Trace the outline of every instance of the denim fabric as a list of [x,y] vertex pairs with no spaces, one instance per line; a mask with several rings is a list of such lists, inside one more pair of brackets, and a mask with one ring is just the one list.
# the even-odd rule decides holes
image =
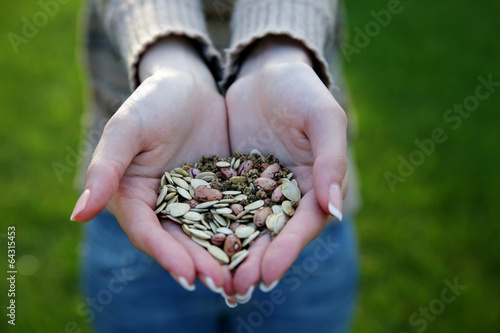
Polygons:
[[195,293],[186,291],[180,286],[151,258],[133,247],[113,216],[105,211],[86,225],[85,240],[87,251],[82,263],[82,282],[86,300],[89,305],[85,313],[87,321],[99,332],[107,333],[146,332],[150,333],[161,332],[245,333],[258,332],[266,333],[277,332],[346,332],[353,314],[358,281],[356,241],[352,221],[347,219],[340,223],[329,223],[320,236],[306,247],[275,289],[269,293],[263,293],[257,287],[250,302],[239,305],[233,309],[227,307],[222,297],[212,292],[197,280]]

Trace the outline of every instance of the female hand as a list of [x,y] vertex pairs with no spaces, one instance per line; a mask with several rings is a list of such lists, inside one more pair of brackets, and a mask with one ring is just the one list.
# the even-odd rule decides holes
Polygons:
[[269,237],[252,245],[248,256],[235,273],[233,281],[238,300],[244,302],[249,300],[248,290],[262,278],[265,288],[281,278],[307,244],[319,235],[324,227],[330,214],[342,220],[342,185],[346,172],[346,131],[347,123],[345,113],[312,68],[307,51],[298,43],[284,37],[272,36],[259,41],[245,60],[236,80],[227,91],[226,100],[228,112],[231,151],[248,152],[255,147],[265,155],[271,153],[292,170],[303,195],[298,208],[277,237],[271,243]]
[[[140,85],[113,116],[106,126],[87,172],[87,182],[85,190],[77,202],[71,219],[83,222],[93,218],[106,207],[114,214],[133,245],[153,258],[187,289],[194,289],[193,283],[197,275],[214,289],[225,285],[227,274],[208,252],[190,239],[177,224],[170,221],[160,224],[154,212],[158,188],[163,172],[188,162],[198,162],[204,154],[229,156],[225,103],[209,70],[193,46],[181,37],[169,37],[149,49],[141,61],[139,68]],[[213,283],[205,281],[209,276]]]

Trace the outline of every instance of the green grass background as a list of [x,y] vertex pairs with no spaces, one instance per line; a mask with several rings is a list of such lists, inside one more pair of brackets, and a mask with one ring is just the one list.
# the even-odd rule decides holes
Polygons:
[[[445,279],[456,279],[468,288],[426,327],[427,332],[495,332],[500,327],[499,250],[497,240],[499,233],[499,128],[500,88],[455,130],[443,120],[443,112],[475,92],[479,76],[493,75],[495,81],[500,81],[500,46],[498,42],[500,2],[491,0],[465,1],[417,1],[403,0],[403,10],[349,62],[345,61],[347,78],[358,120],[359,132],[354,146],[362,185],[363,207],[357,218],[361,256],[361,290],[353,332],[422,332],[423,325],[410,325],[409,316],[441,296]],[[73,188],[74,167],[59,179],[51,166],[54,161],[66,165],[67,148],[77,150],[81,136],[80,121],[86,99],[80,66],[79,13],[81,1],[72,1],[60,6],[59,12],[15,53],[7,38],[9,32],[21,33],[23,17],[31,17],[41,9],[36,1],[4,1],[0,6],[0,181],[0,247],[3,258],[2,269],[6,271],[7,225],[16,225],[16,249],[20,272],[17,276],[17,324],[15,329],[6,323],[7,290],[6,273],[0,273],[0,332],[64,332],[68,322],[74,321],[85,333],[89,328],[75,310],[82,300],[78,288],[78,248],[81,225],[69,221],[69,216],[78,195]],[[413,173],[391,191],[384,178],[385,171],[397,173],[400,155],[406,158],[417,148],[413,140],[429,138],[434,128],[442,128],[448,137]],[[352,45],[356,27],[363,29],[373,18],[369,11],[385,9],[388,1],[359,0],[347,2],[348,31]]]

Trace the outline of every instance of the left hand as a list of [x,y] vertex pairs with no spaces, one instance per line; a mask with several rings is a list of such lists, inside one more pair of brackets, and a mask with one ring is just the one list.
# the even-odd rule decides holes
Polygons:
[[255,147],[265,155],[271,153],[292,170],[303,195],[298,208],[277,237],[271,243],[269,237],[259,239],[250,249],[250,254],[235,272],[233,283],[239,302],[248,301],[251,296],[247,294],[251,286],[255,286],[260,278],[266,286],[280,279],[296,259],[304,247],[321,233],[329,217],[329,213],[341,220],[343,194],[341,189],[346,173],[346,134],[347,122],[345,113],[312,68],[307,51],[298,43],[283,37],[267,37],[259,42],[244,61],[237,79],[230,87],[226,95],[231,151],[248,152]]

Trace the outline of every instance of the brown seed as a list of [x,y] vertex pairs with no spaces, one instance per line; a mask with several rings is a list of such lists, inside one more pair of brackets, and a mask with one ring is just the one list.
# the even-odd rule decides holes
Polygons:
[[229,229],[234,233],[236,230],[240,225],[240,223],[236,222],[234,222],[229,225]]
[[227,236],[224,242],[224,250],[227,255],[231,258],[235,253],[241,250],[241,242],[239,238],[235,235],[233,234]]
[[257,178],[253,183],[257,189],[262,189],[266,191],[270,191],[274,190],[277,186],[277,183],[273,179],[260,177],[261,178]]
[[247,160],[242,163],[241,163],[239,168],[238,170],[238,174],[241,175],[242,175],[249,172],[252,168],[253,170],[253,161],[249,160]]
[[281,171],[281,167],[277,164],[276,163],[269,166],[262,172],[261,177],[269,178],[274,179],[278,176],[280,171]]
[[194,195],[195,200],[203,202],[219,200],[221,200],[223,196],[221,192],[219,190],[211,188],[205,185],[201,185],[196,188]]
[[229,167],[221,167],[223,168],[219,168],[219,173],[223,179],[228,180],[232,177],[237,176],[237,171]]
[[188,200],[183,203],[185,203],[189,204],[190,208],[196,208],[196,207],[199,203],[199,202],[193,199],[189,200]]
[[195,168],[190,168],[189,171],[189,176],[194,179],[201,171],[199,169]]
[[234,214],[234,215],[238,215],[239,214],[243,211],[244,211],[244,207],[240,204],[235,203],[230,206],[230,207]]
[[222,233],[216,233],[211,239],[211,243],[216,246],[221,246],[224,242],[226,238],[226,235]]
[[272,201],[271,198],[265,198],[264,200],[264,204],[267,205],[271,204]]
[[260,166],[260,170],[263,171],[268,167],[269,167],[269,164],[267,163],[262,163]]
[[282,202],[285,198],[282,192],[282,185],[279,185],[273,192],[271,196],[271,200],[274,202]]
[[266,222],[267,217],[271,214],[272,214],[272,210],[268,207],[262,207],[256,211],[253,217],[253,222],[255,225],[255,226],[259,228],[264,226]]

